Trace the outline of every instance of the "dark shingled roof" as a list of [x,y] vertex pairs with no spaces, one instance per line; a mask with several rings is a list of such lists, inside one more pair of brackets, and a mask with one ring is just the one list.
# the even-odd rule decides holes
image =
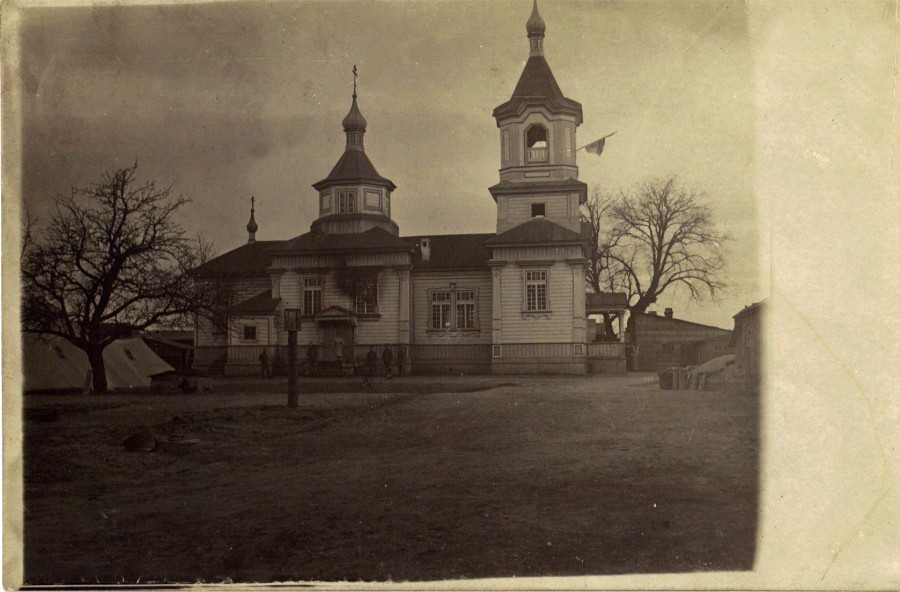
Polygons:
[[512,244],[541,244],[561,242],[583,242],[584,238],[578,233],[561,226],[542,217],[535,217],[496,236],[488,242],[489,245]]
[[376,249],[389,250],[405,250],[411,248],[408,243],[380,227],[375,227],[361,233],[343,234],[331,234],[315,231],[309,232],[289,240],[276,243],[269,250],[278,251],[321,252],[332,251]]
[[246,244],[225,253],[199,266],[193,270],[194,275],[203,277],[218,276],[242,276],[256,274],[263,274],[270,265],[271,255],[267,250],[271,246],[278,244],[282,241],[258,241]]
[[390,180],[379,175],[364,151],[360,150],[346,150],[326,178],[313,184],[314,188],[318,190],[334,184],[363,183],[373,183],[386,186],[393,191],[396,187]]
[[495,237],[494,233],[476,234],[434,235],[403,237],[410,245],[417,245],[424,238],[428,238],[430,242],[430,256],[428,261],[422,261],[418,253],[413,263],[414,269],[418,271],[443,270],[488,270],[487,261],[491,259],[490,249],[486,245],[487,241]]
[[582,107],[579,103],[564,96],[545,58],[541,55],[532,55],[528,59],[510,100],[497,107],[492,114],[496,118],[516,113],[527,101],[543,105],[552,111],[577,111],[579,125],[582,119]]
[[628,306],[628,298],[626,294],[613,292],[601,292],[597,293],[586,293],[586,308],[597,307],[616,307],[620,306],[624,308]]
[[237,314],[267,314],[275,311],[281,299],[272,298],[271,289],[252,297],[230,308],[229,312]]
[[497,195],[538,192],[551,193],[562,193],[574,191],[578,191],[582,196],[586,196],[587,190],[587,184],[576,179],[570,178],[556,180],[538,180],[519,182],[502,181],[490,187],[489,190],[496,202]]

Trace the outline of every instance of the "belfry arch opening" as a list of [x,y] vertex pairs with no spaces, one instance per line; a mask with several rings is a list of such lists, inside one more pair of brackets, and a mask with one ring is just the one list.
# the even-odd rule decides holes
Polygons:
[[545,163],[548,159],[548,130],[542,125],[536,124],[528,128],[525,135],[526,144],[525,149],[527,163]]

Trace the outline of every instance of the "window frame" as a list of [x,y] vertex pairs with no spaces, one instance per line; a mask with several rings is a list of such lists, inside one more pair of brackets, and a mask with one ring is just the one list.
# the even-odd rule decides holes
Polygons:
[[[534,218],[538,216],[546,217],[546,202],[536,202],[530,204],[531,217]],[[540,208],[541,212],[540,214],[535,214],[535,207],[537,206]]]
[[[300,284],[301,288],[301,316],[311,317],[320,312],[323,308],[324,280],[323,275],[305,275],[301,276]],[[313,293],[318,292],[318,309],[314,305],[312,311],[307,310],[307,292]],[[318,286],[307,285],[307,280],[318,280]]]
[[[447,288],[437,288],[428,290],[428,332],[475,332],[480,331],[479,312],[479,289],[464,287],[458,289],[454,284]],[[471,321],[471,326],[460,326],[460,306],[467,307],[472,306]],[[435,320],[439,317],[434,313],[437,307],[446,308],[446,313],[440,312],[440,321],[445,324],[439,327],[435,327]],[[446,295],[446,300],[436,300],[436,295]],[[460,295],[469,296],[463,299]]]
[[[451,330],[452,324],[452,291],[449,289],[435,289],[429,291],[429,331],[447,331]],[[436,318],[435,313],[436,308],[442,309],[446,308],[446,316],[444,312],[440,313],[441,326],[435,326],[435,322]],[[446,299],[436,300],[437,295],[446,295]]]
[[[528,313],[546,313],[551,312],[550,299],[550,272],[548,268],[532,268],[523,270],[523,312]],[[535,304],[533,308],[530,306],[529,297],[529,286],[535,286]],[[544,288],[543,292],[544,307],[538,307],[539,295],[537,288],[542,285]],[[533,279],[529,279],[530,274],[543,274],[543,279],[539,280]]]
[[[246,324],[242,325],[242,341],[258,341],[258,327],[254,322],[253,324]],[[253,336],[248,336],[248,329],[252,335]]]
[[339,191],[338,194],[337,214],[352,214],[357,213],[355,201],[356,201],[356,194],[355,190]]
[[[372,302],[371,311],[369,308],[369,303],[363,293],[356,293],[354,296],[354,309],[357,315],[362,316],[373,316],[378,314],[378,279],[376,278],[372,280],[367,279],[366,281],[374,284],[370,293]],[[363,304],[363,310],[360,310],[360,305]]]
[[[367,210],[376,211],[383,211],[383,196],[381,191],[370,189],[365,189],[363,196],[363,208]],[[375,205],[369,205],[369,197],[372,196],[376,199]]]
[[[457,331],[470,331],[478,329],[478,294],[476,289],[461,289],[454,292],[454,325]],[[471,306],[472,313],[471,318],[471,326],[461,326],[460,323],[460,307],[467,307]],[[466,308],[464,308],[462,317],[465,325],[469,319]],[[460,298],[460,294],[472,295],[464,300]]]

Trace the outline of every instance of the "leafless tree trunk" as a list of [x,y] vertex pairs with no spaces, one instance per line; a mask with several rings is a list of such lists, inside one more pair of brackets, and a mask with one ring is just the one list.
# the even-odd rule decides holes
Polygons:
[[611,212],[613,223],[608,242],[610,246],[610,282],[628,295],[631,313],[645,312],[664,292],[680,288],[687,291],[691,299],[702,300],[708,298],[714,300],[727,285],[725,274],[725,244],[730,238],[715,228],[710,207],[704,203],[705,196],[698,192],[682,189],[674,177],[651,180],[638,184],[632,193],[624,193]]
[[598,293],[606,288],[603,284],[607,281],[606,274],[609,245],[606,241],[607,236],[606,229],[610,221],[608,215],[614,204],[612,197],[602,191],[599,187],[594,186],[586,203],[581,206],[581,220],[590,225],[590,238],[586,278],[589,288]]
[[91,363],[95,390],[102,392],[108,390],[102,352],[110,343],[134,331],[185,319],[210,297],[190,277],[189,272],[209,256],[209,248],[198,238],[192,240],[174,220],[175,213],[190,200],[184,197],[172,197],[170,188],[158,188],[154,182],[140,183],[135,179],[137,164],[104,175],[98,183],[82,189],[73,189],[68,196],[57,196],[56,209],[47,225],[24,250],[22,264],[23,288],[23,329],[37,333],[62,337],[84,351]]

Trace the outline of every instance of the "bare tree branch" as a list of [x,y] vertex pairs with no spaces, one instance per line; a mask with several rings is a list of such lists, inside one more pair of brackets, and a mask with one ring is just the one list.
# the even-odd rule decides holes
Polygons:
[[702,193],[681,188],[675,176],[650,180],[637,184],[632,192],[624,193],[608,213],[611,223],[608,238],[609,249],[607,277],[611,288],[627,293],[631,312],[643,312],[667,290],[684,290],[692,300],[716,299],[727,286],[725,275],[725,244],[731,239],[716,228],[712,220],[712,213]]
[[99,391],[106,390],[106,378],[102,360],[103,349],[111,342],[136,330],[142,330],[171,319],[188,315],[204,305],[209,296],[190,276],[190,272],[208,256],[209,249],[200,238],[191,238],[174,220],[178,210],[191,201],[185,197],[172,195],[171,187],[159,188],[153,181],[140,183],[136,180],[136,165],[104,174],[98,183],[57,197],[49,225],[23,250],[22,267],[24,297],[23,328],[38,333],[63,337],[86,352],[91,362],[95,387]]

